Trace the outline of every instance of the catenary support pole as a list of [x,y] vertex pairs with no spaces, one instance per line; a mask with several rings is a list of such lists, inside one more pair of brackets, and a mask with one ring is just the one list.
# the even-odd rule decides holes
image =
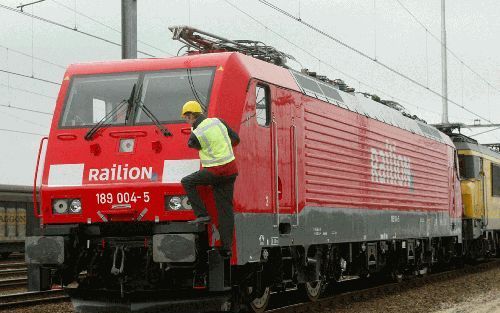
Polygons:
[[137,0],[122,0],[122,59],[133,59],[137,58]]
[[441,46],[442,68],[442,124],[449,124],[448,115],[448,103],[447,68],[447,57],[446,34],[445,9],[445,0],[441,0],[441,40],[442,44]]

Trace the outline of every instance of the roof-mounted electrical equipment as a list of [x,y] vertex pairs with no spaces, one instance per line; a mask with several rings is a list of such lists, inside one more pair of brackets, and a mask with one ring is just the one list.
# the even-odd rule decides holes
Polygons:
[[231,40],[203,31],[187,26],[173,26],[168,28],[173,34],[173,39],[177,40],[185,44],[186,47],[193,49],[197,51],[188,51],[188,54],[199,53],[208,53],[228,51],[240,52],[240,53],[251,56],[255,58],[281,66],[286,67],[287,59],[294,60],[296,59],[292,56],[280,51],[259,41],[245,40]]

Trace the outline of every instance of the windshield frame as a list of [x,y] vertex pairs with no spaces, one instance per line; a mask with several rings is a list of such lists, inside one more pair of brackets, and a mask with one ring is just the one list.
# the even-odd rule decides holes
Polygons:
[[[167,69],[148,71],[134,71],[118,72],[104,73],[80,74],[72,75],[65,95],[64,100],[58,119],[58,129],[89,129],[95,126],[97,123],[82,125],[63,125],[64,115],[68,113],[66,111],[68,108],[70,95],[76,78],[99,77],[125,75],[137,75],[136,85],[142,87],[143,82],[146,75],[166,72],[187,70],[189,68],[171,68]],[[153,121],[141,122],[136,121],[137,114],[140,110],[140,103],[133,103],[130,119],[131,123],[119,123],[108,125],[106,125],[106,128],[112,127],[135,126],[155,125]],[[194,70],[211,70],[212,72],[208,86],[207,103],[204,104],[207,109],[209,108],[212,96],[216,70],[217,66],[205,66],[201,67],[194,67],[189,69]],[[169,121],[167,122],[160,120],[158,121],[162,124],[178,124],[187,123],[180,117],[180,112],[178,120]],[[135,100],[138,90],[135,90],[133,97]],[[194,96],[193,99],[186,99],[186,101],[193,100]],[[181,110],[181,107],[179,107],[179,113]]]

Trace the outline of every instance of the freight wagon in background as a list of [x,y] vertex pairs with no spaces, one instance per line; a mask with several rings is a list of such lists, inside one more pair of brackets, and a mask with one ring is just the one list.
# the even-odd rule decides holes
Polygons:
[[0,185],[0,256],[3,258],[7,258],[12,252],[24,252],[24,242],[26,234],[26,214],[32,214],[33,210],[33,201],[32,194],[33,190],[31,186]]

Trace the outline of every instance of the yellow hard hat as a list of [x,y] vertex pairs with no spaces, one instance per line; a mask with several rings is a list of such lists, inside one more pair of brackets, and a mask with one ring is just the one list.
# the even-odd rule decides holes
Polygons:
[[187,113],[189,112],[194,113],[202,113],[202,109],[200,104],[196,101],[191,100],[191,101],[186,102],[183,106],[181,116],[182,117]]

